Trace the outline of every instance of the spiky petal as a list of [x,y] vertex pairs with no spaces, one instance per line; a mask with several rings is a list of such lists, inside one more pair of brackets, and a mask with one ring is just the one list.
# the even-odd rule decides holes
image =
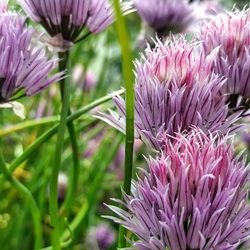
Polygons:
[[47,75],[57,66],[58,59],[48,60],[45,54],[45,49],[34,47],[38,44],[33,43],[34,30],[26,28],[25,19],[19,16],[14,13],[10,13],[6,11],[0,15],[0,59],[1,57],[0,66],[0,103],[11,101],[13,96],[15,95],[15,99],[19,97],[18,93],[21,93],[21,96],[26,95],[34,95],[42,90],[52,83],[58,80],[62,76],[62,72],[51,77]]
[[[152,147],[157,150],[161,149],[162,144],[161,140],[162,134],[166,133],[173,136],[175,132],[187,131],[193,126],[197,126],[208,132],[213,132],[219,130],[226,134],[230,128],[231,124],[235,121],[234,117],[228,118],[228,108],[225,102],[225,97],[220,94],[221,89],[224,83],[223,79],[213,74],[211,68],[213,61],[218,49],[216,49],[208,56],[204,56],[202,51],[200,45],[193,42],[189,43],[182,37],[168,41],[165,45],[158,41],[154,50],[148,48],[141,61],[136,61],[135,110],[135,119],[136,137],[140,138]],[[103,113],[101,118],[123,132],[125,131],[125,103],[121,96],[115,96],[113,99],[115,104],[119,111],[119,115],[111,110],[109,115]]]
[[247,202],[247,193],[244,189],[249,179],[249,166],[234,156],[233,148],[227,138],[220,138],[205,135],[201,130],[195,129],[187,135],[178,134],[173,142],[166,139],[165,150],[160,158],[148,160],[150,173],[143,171],[144,176],[133,183],[131,195],[124,195],[125,202],[119,201],[125,205],[127,211],[115,206],[108,207],[116,213],[117,217],[107,217],[121,224],[136,235],[140,240],[132,243],[135,249],[160,250],[184,250],[189,249],[216,250],[235,249],[250,236],[250,207]]
[[[51,43],[59,48],[63,50],[69,49],[72,44],[78,40],[82,32],[85,31],[83,36],[89,32],[97,34],[103,30],[113,22],[113,11],[108,0],[44,0],[17,0],[29,16],[35,21],[42,24],[52,38]],[[130,3],[122,3],[122,11],[126,12],[131,8]]]
[[237,10],[219,15],[202,24],[202,26],[199,38],[203,43],[204,49],[208,55],[215,47],[220,46],[219,52],[216,58],[216,62],[214,66],[215,73],[218,73],[227,78],[227,83],[225,86],[225,92],[231,94],[238,94],[248,98],[250,97],[250,8],[241,11]]

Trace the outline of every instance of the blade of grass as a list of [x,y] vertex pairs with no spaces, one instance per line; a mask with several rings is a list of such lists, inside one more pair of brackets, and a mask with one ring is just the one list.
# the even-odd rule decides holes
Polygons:
[[[123,70],[124,77],[126,89],[126,133],[125,156],[124,184],[123,186],[125,193],[130,194],[132,174],[133,170],[133,157],[134,135],[134,88],[133,83],[134,85],[133,63],[129,35],[127,31],[126,24],[124,17],[122,14],[120,6],[120,0],[114,0],[114,5],[117,19],[116,26],[122,52]],[[120,226],[119,234],[118,247],[122,248],[126,247],[126,242],[125,238],[126,230]]]

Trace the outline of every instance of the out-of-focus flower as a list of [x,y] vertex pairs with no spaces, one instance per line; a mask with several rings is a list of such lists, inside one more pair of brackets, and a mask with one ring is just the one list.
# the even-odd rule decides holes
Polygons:
[[96,77],[94,73],[92,71],[88,70],[85,74],[84,76],[84,80],[82,86],[84,91],[87,92],[91,91],[96,85],[97,81]]
[[193,18],[192,14],[193,10],[191,5],[185,0],[142,0],[144,1],[138,0],[134,0],[135,6],[139,14],[152,29],[157,32],[159,36],[171,32],[169,31],[174,31],[181,32],[192,22]]
[[2,0],[0,4],[0,14],[6,12],[8,8],[8,0]]
[[220,138],[205,135],[201,130],[196,129],[187,135],[178,134],[173,142],[166,140],[165,150],[160,158],[148,160],[150,172],[143,171],[144,176],[133,183],[131,196],[124,194],[125,202],[114,200],[125,205],[127,211],[115,206],[109,206],[119,217],[107,217],[121,224],[136,235],[140,239],[132,244],[136,249],[151,250],[181,250],[188,249],[217,250],[228,249],[235,250],[238,246],[249,238],[250,232],[250,208],[247,202],[247,193],[245,189],[246,185],[249,180],[249,166],[235,157],[232,147],[227,138]]
[[0,64],[0,103],[3,103],[15,100],[25,95],[30,96],[39,92],[55,81],[59,80],[63,73],[59,73],[51,77],[47,76],[56,66],[58,61],[57,59],[49,60],[45,57],[45,48],[37,48],[33,42],[33,38],[34,30],[26,28],[24,18],[18,16],[14,13],[5,12],[0,15],[0,55],[1,59]]
[[106,224],[100,224],[96,229],[95,233],[97,242],[98,242],[98,246],[99,246],[101,250],[107,249],[114,243],[116,236],[113,230]]
[[[113,22],[113,11],[108,0],[48,0],[17,0],[26,12],[34,21],[42,24],[51,37],[50,44],[61,50],[67,50],[76,42],[91,33],[97,34],[103,30]],[[130,10],[132,4],[126,2],[122,4],[122,11],[126,13]]]
[[204,49],[208,55],[215,47],[220,46],[220,49],[215,61],[214,68],[215,72],[218,73],[227,78],[227,84],[225,84],[225,92],[231,94],[238,94],[247,98],[250,98],[250,10],[249,8],[242,11],[236,10],[232,12],[221,14],[213,18],[202,24],[201,30],[198,38],[203,42]]
[[94,250],[107,250],[114,244],[116,237],[116,235],[113,229],[107,224],[106,224],[102,223],[104,224],[99,224],[96,228],[92,228],[89,233],[88,236],[87,242],[90,248]]
[[72,77],[73,77],[73,81],[76,86],[81,88],[84,92],[89,92],[95,88],[97,83],[97,79],[95,74],[94,73],[91,69],[84,70],[84,68],[82,65],[78,64],[74,67]]
[[65,198],[68,187],[68,177],[63,173],[59,173],[58,180],[58,198],[59,202],[63,202],[63,201]]
[[[225,81],[213,74],[211,68],[218,49],[216,49],[208,56],[205,57],[200,45],[193,42],[189,43],[182,37],[167,41],[165,45],[158,41],[154,50],[148,48],[146,52],[146,56],[142,58],[141,62],[136,62],[135,108],[135,119],[136,137],[141,139],[155,149],[159,150],[162,145],[162,134],[166,133],[172,135],[176,132],[188,130],[193,126],[197,126],[201,128],[205,131],[213,132],[218,130],[226,134],[231,128],[232,123],[235,122],[235,117],[228,118],[228,108],[225,102],[225,97],[219,93]],[[123,132],[125,131],[125,103],[121,96],[116,96],[112,98],[120,114],[110,111],[110,115],[102,114],[101,119]]]

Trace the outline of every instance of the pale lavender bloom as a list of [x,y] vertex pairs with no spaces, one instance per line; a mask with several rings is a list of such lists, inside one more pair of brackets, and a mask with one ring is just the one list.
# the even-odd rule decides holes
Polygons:
[[3,13],[7,11],[8,7],[8,0],[1,0],[0,7],[0,13]]
[[20,17],[14,13],[5,12],[0,14],[0,55],[1,59],[0,66],[0,103],[8,102],[21,97],[25,95],[30,96],[35,94],[41,91],[52,83],[60,79],[62,73],[49,77],[48,74],[56,67],[58,60],[48,60],[45,54],[45,49],[35,47],[36,44],[33,41],[34,30],[26,28],[24,18]]
[[[68,49],[78,40],[90,33],[99,33],[113,22],[113,10],[108,0],[17,0],[29,16],[35,21],[42,24],[52,38],[51,44],[63,50]],[[122,11],[127,12],[131,6],[127,3],[122,3]]]
[[[228,118],[228,108],[225,102],[225,98],[220,92],[225,81],[212,73],[211,66],[218,49],[215,49],[208,57],[204,56],[200,45],[193,42],[188,43],[182,36],[168,41],[165,45],[158,41],[154,50],[148,48],[145,55],[140,62],[136,62],[135,108],[135,119],[136,137],[141,139],[155,149],[158,150],[162,147],[161,137],[165,133],[172,135],[176,132],[187,130],[192,126],[197,126],[201,128],[205,131],[213,132],[218,130],[226,134],[231,128],[236,116]],[[111,110],[109,115],[103,113],[101,119],[123,132],[125,131],[125,102],[121,96],[116,96],[112,98],[120,113],[118,114]]]
[[109,249],[109,247],[113,245],[116,238],[116,236],[114,230],[111,229],[109,225],[105,224],[101,224],[96,228],[95,233],[96,239],[99,247],[100,249],[101,250]]
[[192,13],[193,9],[191,5],[185,0],[134,0],[135,6],[139,14],[145,21],[149,26],[159,33],[165,33],[171,31],[171,30],[182,31],[190,24],[193,19]]
[[108,206],[119,217],[107,216],[107,217],[122,225],[136,235],[140,240],[132,242],[133,249],[154,250],[184,250],[188,249],[217,250],[236,250],[238,246],[250,237],[250,208],[247,201],[248,195],[245,189],[249,180],[250,168],[244,161],[240,161],[241,156],[235,157],[231,144],[227,138],[207,136],[199,129],[195,129],[187,135],[178,134],[173,142],[166,140],[165,149],[161,157],[148,160],[150,172],[143,171],[144,176],[133,183],[131,196],[124,194],[124,201],[113,200],[124,205],[127,210],[122,209],[117,206]]
[[82,85],[82,89],[83,87],[84,92],[89,92],[95,88],[97,83],[96,75],[91,70],[87,70],[87,71],[84,75],[84,79]]
[[114,243],[116,238],[116,234],[114,230],[107,224],[102,223],[100,224],[99,224],[95,227],[91,228],[88,233],[86,239],[87,245],[87,249],[98,250],[108,250]]
[[249,99],[250,95],[250,8],[241,11],[237,10],[219,15],[202,24],[201,30],[198,38],[203,42],[204,48],[208,55],[215,47],[220,46],[220,49],[215,61],[214,68],[215,72],[218,73],[227,78],[227,84],[225,84],[225,92],[231,94],[238,94]]

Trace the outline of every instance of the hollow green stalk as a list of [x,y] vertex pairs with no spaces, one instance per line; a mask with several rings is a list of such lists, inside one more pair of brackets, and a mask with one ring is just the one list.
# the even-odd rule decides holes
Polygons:
[[[79,161],[79,149],[77,139],[76,132],[73,121],[67,123],[68,130],[69,132],[70,140],[72,148],[73,168],[70,168],[70,171],[69,186],[65,201],[62,208],[63,211],[66,212],[69,210],[72,205],[73,200],[76,193],[78,182],[79,170],[80,166]],[[59,58],[61,59],[59,65],[59,71],[64,71],[66,68],[66,63],[64,59],[64,53],[59,53]],[[61,95],[63,101],[64,94],[65,96],[64,86],[63,82],[61,82],[60,87]],[[68,114],[68,115],[72,115],[69,107]],[[69,74],[68,70],[66,73]]]
[[30,191],[20,182],[14,177],[13,178],[12,174],[7,167],[3,158],[2,154],[0,154],[0,170],[5,178],[23,195],[29,204],[29,208],[30,208],[33,220],[35,240],[34,247],[35,250],[40,249],[42,246],[42,233],[41,220],[41,216],[40,211],[34,198]]
[[[62,108],[60,117],[60,121],[58,130],[56,146],[54,159],[54,163],[52,169],[50,184],[50,195],[49,199],[50,217],[52,229],[52,244],[54,250],[61,250],[60,243],[60,218],[58,212],[58,177],[60,169],[61,162],[64,143],[64,139],[65,131],[67,127],[67,119],[70,103],[70,77],[68,76],[61,80],[60,84],[62,89],[63,89]],[[61,64],[63,64],[65,72],[70,72],[70,52],[68,51],[64,53],[62,58],[61,56]]]
[[[132,174],[133,170],[133,157],[134,135],[134,88],[133,83],[134,85],[133,63],[129,35],[126,28],[126,24],[120,8],[120,4],[119,0],[114,0],[114,5],[117,19],[116,26],[122,52],[123,64],[123,69],[124,77],[126,88],[126,133],[125,156],[124,184],[124,189],[125,193],[130,194]],[[126,230],[120,226],[119,235],[118,247],[122,248],[126,247],[126,242],[125,238]]]

